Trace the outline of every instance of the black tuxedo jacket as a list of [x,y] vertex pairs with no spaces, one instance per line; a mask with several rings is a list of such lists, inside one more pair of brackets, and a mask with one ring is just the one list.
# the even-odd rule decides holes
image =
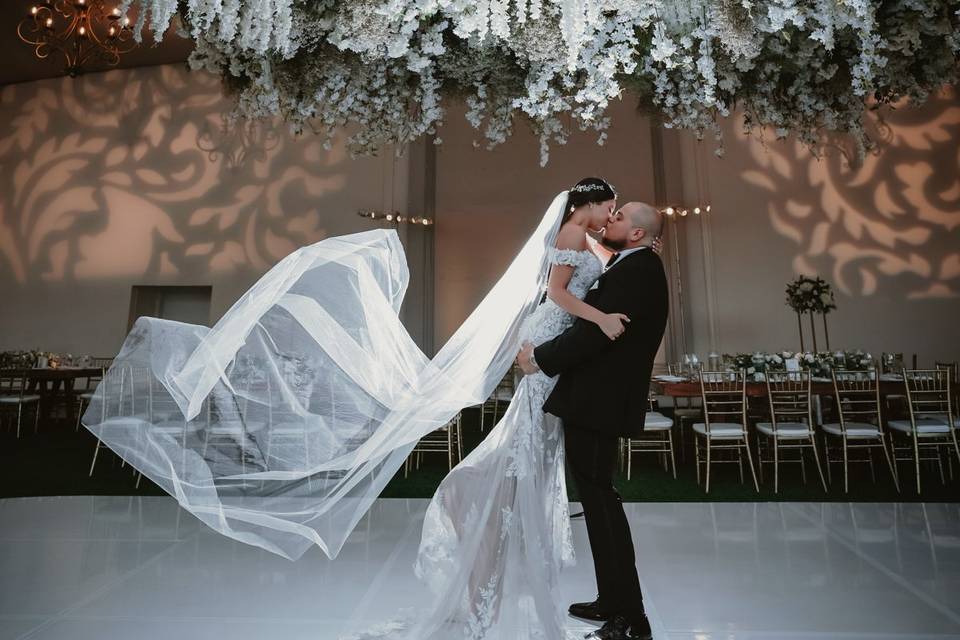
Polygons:
[[623,258],[600,277],[596,288],[590,290],[585,298],[587,303],[607,313],[623,313],[630,318],[624,333],[617,340],[610,340],[595,323],[579,319],[563,333],[535,349],[535,358],[542,371],[550,376],[561,375],[543,408],[547,412],[561,418],[567,428],[574,426],[613,435],[634,436],[643,429],[652,367],[665,330],[669,303],[666,277],[661,258],[651,249],[642,249]]

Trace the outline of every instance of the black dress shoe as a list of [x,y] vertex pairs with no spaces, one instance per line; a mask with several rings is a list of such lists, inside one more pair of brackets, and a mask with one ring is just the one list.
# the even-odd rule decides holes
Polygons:
[[615,615],[599,629],[586,635],[584,640],[652,640],[652,632],[648,621],[645,616],[632,622],[624,615]]
[[605,621],[609,619],[611,615],[602,611],[599,602],[599,598],[591,602],[574,603],[570,605],[568,611],[571,616],[582,619],[592,621]]

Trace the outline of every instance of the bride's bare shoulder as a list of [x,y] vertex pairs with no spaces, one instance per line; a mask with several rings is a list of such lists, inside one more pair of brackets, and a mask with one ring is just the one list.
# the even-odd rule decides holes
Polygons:
[[568,222],[562,225],[558,233],[555,245],[557,249],[572,249],[580,251],[588,250],[586,235],[582,227],[571,222]]

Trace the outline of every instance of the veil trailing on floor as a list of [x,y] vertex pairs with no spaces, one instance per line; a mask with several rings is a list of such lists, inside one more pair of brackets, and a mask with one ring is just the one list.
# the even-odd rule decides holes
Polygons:
[[398,318],[409,276],[400,240],[393,230],[376,230],[328,239],[300,249],[283,259],[246,292],[212,328],[147,317],[138,319],[83,415],[83,424],[108,447],[178,500],[179,504],[220,533],[295,560],[315,543],[330,557],[336,556],[351,531],[402,464],[418,439],[444,425],[463,408],[485,400],[509,368],[519,347],[518,334],[522,320],[536,307],[547,276],[546,247],[553,245],[562,220],[568,193],[556,196],[540,223],[498,282],[431,361],[419,350]]

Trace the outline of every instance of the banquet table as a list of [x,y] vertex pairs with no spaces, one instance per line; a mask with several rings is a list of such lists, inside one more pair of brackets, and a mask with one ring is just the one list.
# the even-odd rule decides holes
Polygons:
[[76,419],[76,403],[72,401],[72,397],[76,380],[80,378],[100,377],[104,371],[98,367],[74,367],[63,366],[56,368],[31,368],[5,369],[3,373],[24,376],[27,380],[27,392],[37,392],[41,396],[40,407],[42,420],[48,418],[51,409],[58,400],[62,399],[65,403],[68,420],[72,422]]
[[[698,381],[692,380],[677,382],[666,382],[653,378],[652,383],[657,394],[676,398],[681,397],[685,398],[700,397],[700,385]],[[905,395],[905,389],[903,380],[880,379],[880,396],[899,395]],[[832,396],[834,392],[832,381],[815,381],[811,382],[811,391],[813,395],[824,396]],[[765,382],[749,381],[746,386],[746,394],[750,397],[765,397],[767,393],[767,387]]]

